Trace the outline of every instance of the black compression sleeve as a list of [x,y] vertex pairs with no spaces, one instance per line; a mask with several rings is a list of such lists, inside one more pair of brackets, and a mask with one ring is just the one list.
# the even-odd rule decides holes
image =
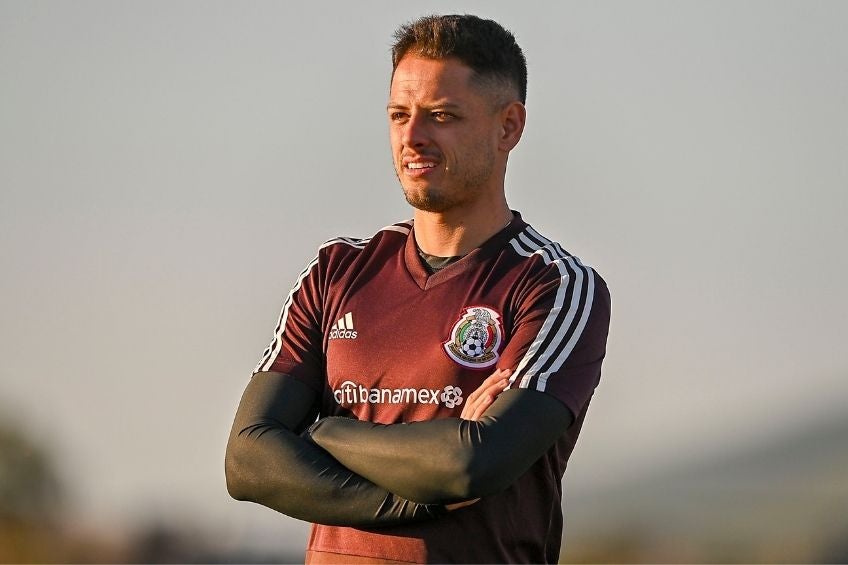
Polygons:
[[336,417],[321,419],[308,430],[312,439],[347,467],[392,492],[421,503],[444,503],[475,498],[501,491],[523,474],[556,440],[571,424],[574,416],[566,406],[549,394],[525,389],[502,392],[478,422],[452,418],[404,424],[382,425]]
[[234,498],[258,503],[296,518],[323,524],[368,527],[387,526],[434,518],[447,512],[442,506],[417,504],[401,498],[363,478],[346,468],[308,438],[297,435],[317,415],[314,407],[317,395],[313,390],[288,375],[277,373],[257,373],[247,386],[238,409],[228,444],[225,464],[228,490]]

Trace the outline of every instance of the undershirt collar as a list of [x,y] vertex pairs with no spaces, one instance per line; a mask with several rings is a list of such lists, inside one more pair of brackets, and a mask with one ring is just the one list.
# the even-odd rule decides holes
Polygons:
[[416,245],[418,253],[423,263],[423,265],[431,275],[439,271],[461,259],[464,255],[445,257],[438,256],[425,253]]
[[481,245],[464,256],[443,258],[448,260],[437,270],[433,270],[421,254],[414,236],[414,222],[407,238],[404,254],[404,261],[408,271],[412,278],[422,291],[425,291],[446,282],[481,263],[493,255],[499,253],[510,240],[528,226],[518,211],[513,210],[513,220],[503,229]]
[[[444,257],[440,256],[432,255],[422,251],[416,242],[416,248],[420,257],[423,261],[423,265],[431,275],[439,271],[461,259],[464,255]],[[513,217],[512,215],[509,221],[504,225],[504,229],[512,223]]]

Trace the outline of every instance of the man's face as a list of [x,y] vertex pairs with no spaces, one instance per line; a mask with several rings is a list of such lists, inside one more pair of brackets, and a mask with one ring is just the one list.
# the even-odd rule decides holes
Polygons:
[[481,87],[471,82],[472,70],[456,59],[434,60],[407,54],[399,63],[392,79],[388,111],[391,144],[396,172],[408,201],[413,207],[430,212],[445,212],[471,203],[486,191],[498,189],[501,181],[495,173],[498,159],[498,135],[501,130],[499,115],[491,96],[486,96]]

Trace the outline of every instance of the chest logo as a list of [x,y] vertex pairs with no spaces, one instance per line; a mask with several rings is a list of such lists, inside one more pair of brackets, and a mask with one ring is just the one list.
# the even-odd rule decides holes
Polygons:
[[467,308],[465,312],[453,326],[449,340],[443,344],[446,352],[451,359],[465,367],[476,369],[488,368],[496,364],[499,358],[499,350],[503,337],[503,332],[500,321],[500,315],[489,307],[476,306]]
[[335,322],[331,327],[328,338],[329,340],[338,339],[356,339],[358,334],[354,327],[352,312],[348,312]]

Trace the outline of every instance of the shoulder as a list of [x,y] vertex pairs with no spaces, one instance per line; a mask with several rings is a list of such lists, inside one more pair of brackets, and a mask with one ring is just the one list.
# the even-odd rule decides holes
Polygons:
[[509,240],[509,247],[516,256],[518,261],[524,263],[530,277],[541,283],[548,281],[563,284],[569,284],[574,289],[585,289],[590,292],[608,295],[608,289],[605,281],[593,266],[589,264],[567,250],[559,243],[542,235],[528,223]]
[[318,258],[326,257],[328,258],[358,255],[365,250],[371,251],[382,246],[402,245],[405,241],[412,228],[412,220],[405,222],[400,222],[383,227],[371,237],[365,238],[359,238],[340,236],[324,242],[318,249]]
[[370,245],[385,243],[390,240],[406,241],[406,238],[412,228],[412,220],[405,222],[400,222],[383,227],[376,233],[370,237],[362,238],[342,236],[335,237],[324,242],[318,249],[318,254],[344,253],[364,249]]
[[[599,380],[601,360],[604,358],[610,319],[610,300],[607,284],[594,268],[567,250],[557,242],[545,237],[528,225],[509,241],[513,251],[523,262],[524,284],[516,297],[516,325],[524,328],[523,338],[518,342],[523,355],[517,360],[512,380],[519,383],[519,387],[554,393],[577,415]],[[562,372],[569,374],[569,378],[556,378]]]

